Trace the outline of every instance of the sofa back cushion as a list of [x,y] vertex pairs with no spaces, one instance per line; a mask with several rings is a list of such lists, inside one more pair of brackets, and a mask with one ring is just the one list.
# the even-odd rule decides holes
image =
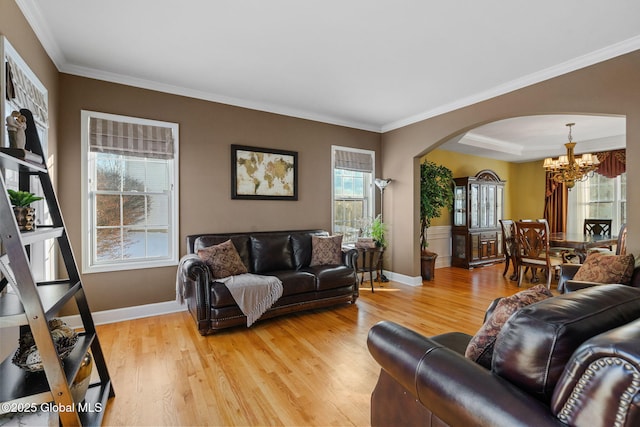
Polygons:
[[211,234],[209,235],[201,235],[192,240],[193,242],[193,251],[189,253],[198,253],[198,250],[205,249],[205,248],[220,244],[230,239],[237,251],[240,258],[245,266],[250,270],[249,240],[249,236],[244,234]]
[[310,264],[312,256],[312,236],[329,236],[328,232],[321,230],[313,230],[315,231],[301,232],[294,232],[290,235],[293,255],[294,268],[298,270],[304,267],[308,267]]
[[260,274],[272,271],[287,270],[293,270],[293,265],[292,250],[289,234],[260,234],[252,235],[250,239],[252,269],[254,273]]
[[567,363],[576,349],[586,340],[601,333],[625,324],[640,317],[640,289],[622,285],[603,285],[547,299],[521,309],[512,315],[498,334],[494,348],[492,364],[492,371],[544,402],[549,403],[554,389]]

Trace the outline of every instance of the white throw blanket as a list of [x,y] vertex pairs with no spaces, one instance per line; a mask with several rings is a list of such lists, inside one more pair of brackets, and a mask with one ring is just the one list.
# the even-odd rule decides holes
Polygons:
[[229,290],[238,306],[247,318],[247,327],[251,326],[258,319],[282,296],[283,288],[281,280],[274,276],[265,276],[248,273],[215,280],[225,284]]
[[185,254],[180,260],[177,271],[176,278],[176,300],[180,305],[184,305],[184,299],[185,289],[187,278],[183,266],[186,261],[190,259],[200,259],[197,254]]

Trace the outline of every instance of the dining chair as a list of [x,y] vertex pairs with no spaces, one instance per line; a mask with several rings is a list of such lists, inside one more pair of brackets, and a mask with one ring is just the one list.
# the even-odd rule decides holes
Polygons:
[[547,288],[550,288],[552,277],[563,262],[562,258],[550,255],[549,238],[549,227],[547,222],[531,221],[516,221],[515,228],[517,251],[519,270],[518,285],[520,288],[524,274],[523,269],[529,267],[532,271],[532,283],[538,282],[537,273],[537,269],[541,269],[545,271],[547,279]]
[[[583,230],[584,234],[593,235],[611,235],[612,223],[612,219],[585,219],[583,225]],[[590,251],[601,251],[601,249],[612,250],[612,246],[603,246],[590,249]]]
[[513,266],[513,274],[508,278],[511,280],[518,280],[518,272],[519,268],[518,266],[515,237],[515,226],[513,220],[505,220],[501,219],[500,221],[503,237],[502,241],[503,253],[505,257],[505,268],[503,274],[505,277],[509,269],[511,263]]

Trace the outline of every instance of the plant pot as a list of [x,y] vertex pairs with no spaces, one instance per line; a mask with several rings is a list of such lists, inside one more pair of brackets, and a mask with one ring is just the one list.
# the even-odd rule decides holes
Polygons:
[[423,280],[432,281],[435,277],[435,264],[438,254],[424,249],[421,253],[421,273]]
[[14,206],[13,210],[18,226],[21,231],[30,231],[36,229],[35,218],[35,208],[31,207],[20,207]]

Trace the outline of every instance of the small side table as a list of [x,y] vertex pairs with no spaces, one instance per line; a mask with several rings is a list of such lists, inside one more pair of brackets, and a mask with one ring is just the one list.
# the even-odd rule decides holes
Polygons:
[[358,262],[357,260],[356,270],[360,275],[360,286],[363,282],[365,273],[369,273],[369,281],[370,279],[372,294],[374,291],[374,283],[373,274],[375,271],[378,277],[382,277],[382,270],[380,267],[380,261],[382,258],[384,251],[384,247],[362,248],[355,248],[359,251]]

